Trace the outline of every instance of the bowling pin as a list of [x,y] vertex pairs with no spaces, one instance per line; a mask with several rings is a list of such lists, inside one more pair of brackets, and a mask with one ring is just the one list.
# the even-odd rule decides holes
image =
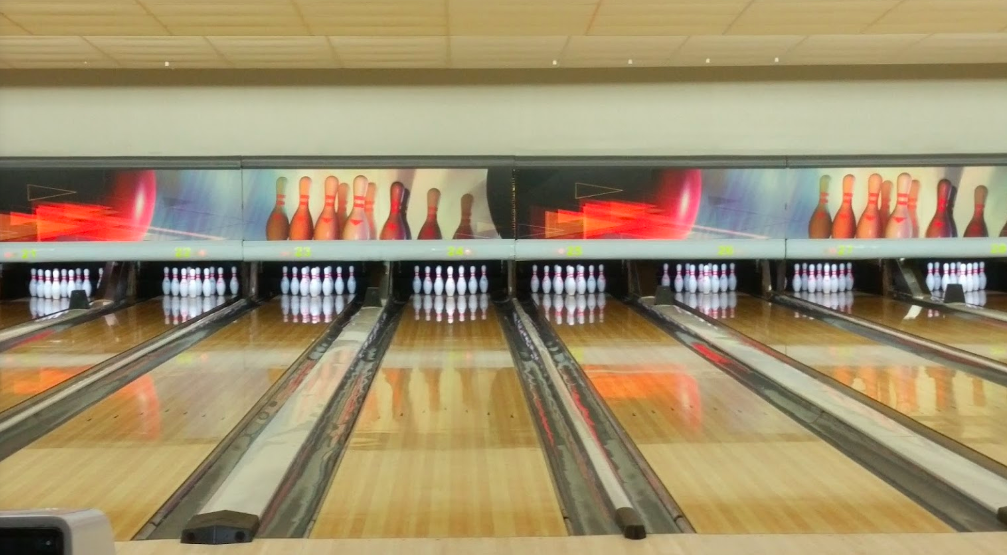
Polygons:
[[455,292],[454,268],[452,266],[448,266],[446,270],[446,278],[444,282],[444,286],[445,292],[450,298],[454,296]]
[[562,277],[562,273],[561,269],[559,265],[554,265],[554,274],[552,286],[554,294],[561,295],[564,289],[564,281]]
[[173,297],[179,295],[180,287],[180,282],[178,276],[178,268],[172,268],[172,278],[170,284],[170,293]]
[[[331,295],[333,291],[333,286],[334,286],[331,273],[331,266],[326,266],[324,269],[324,277],[321,283],[321,291],[323,295],[327,297]],[[418,278],[418,266],[417,268],[417,280]],[[418,289],[416,292],[419,293]]]
[[341,229],[337,228],[337,220],[335,208],[335,204],[339,182],[335,176],[331,175],[325,178],[324,187],[324,203],[323,208],[314,226],[313,235],[313,240],[333,240],[341,235]]
[[364,210],[368,225],[368,240],[376,240],[378,236],[378,232],[374,215],[374,207],[377,191],[377,185],[373,182],[369,182],[366,189],[365,198],[365,206]]
[[964,232],[964,237],[988,237],[988,230],[984,218],[984,209],[988,192],[987,188],[983,185],[978,185],[974,192],[974,211],[973,216],[966,228]]
[[60,269],[59,294],[59,298],[64,298],[68,297],[68,290],[67,269]]
[[347,218],[342,234],[342,239],[347,240],[367,240],[370,236],[369,230],[367,229],[369,225],[365,211],[365,197],[368,184],[367,178],[361,175],[354,177],[353,186],[353,206]]
[[548,296],[552,290],[552,281],[549,275],[549,265],[543,265],[543,271],[542,290],[544,294]]
[[418,295],[421,291],[423,287],[422,281],[420,277],[420,272],[418,264],[417,266],[414,266],[414,278],[412,284],[414,295]]
[[802,287],[801,289],[802,284],[800,272],[800,268],[799,264],[794,263],[794,272],[792,280],[792,288],[794,292],[802,292]]
[[210,270],[208,269],[203,269],[204,277],[202,285],[202,293],[204,297],[210,297],[213,295],[215,288],[215,282],[211,279]]
[[979,282],[979,290],[985,290],[987,283],[987,278],[985,270],[985,262],[979,262],[979,276],[978,274]]
[[664,262],[663,267],[663,272],[661,278],[660,283],[662,287],[671,287],[671,279],[669,273],[669,264]]
[[928,291],[932,292],[935,286],[934,279],[933,271],[934,265],[932,261],[927,264],[927,274],[925,279],[925,283]]
[[914,238],[919,237],[919,224],[917,211],[918,199],[920,188],[920,184],[919,180],[911,180],[909,197],[907,205],[911,222],[912,232],[912,237]]
[[925,237],[930,238],[949,238],[954,236],[948,212],[953,186],[950,180],[946,179],[941,179],[937,185],[937,206],[934,214],[926,230]]
[[346,223],[347,217],[346,208],[350,189],[350,185],[345,182],[339,182],[337,190],[337,205],[335,213],[336,215],[336,239],[342,239]]
[[880,232],[879,236],[883,236],[887,226],[887,223],[892,213],[891,202],[891,195],[893,187],[893,183],[889,180],[884,180],[881,185],[881,190],[879,200],[879,214],[880,222],[879,226]]
[[84,272],[83,289],[85,291],[85,295],[90,299],[92,292],[92,288],[89,273],[89,269],[84,268]]
[[456,286],[457,295],[464,296],[468,289],[464,273],[465,271],[463,265],[459,265]]
[[576,280],[574,268],[569,265],[566,268],[566,277],[564,283],[564,292],[568,295],[574,295],[576,292]]
[[471,225],[471,216],[474,199],[473,195],[469,194],[464,194],[461,199],[461,220],[458,227],[453,235],[453,239],[469,239],[474,238],[474,232]]
[[886,229],[884,231],[884,237],[889,238],[911,238],[913,235],[913,228],[908,205],[910,188],[912,179],[908,173],[901,173],[897,178],[897,203],[888,221]]
[[311,269],[311,278],[309,284],[309,292],[310,296],[315,297],[320,296],[322,289],[322,284],[320,276],[320,270],[317,266]]
[[[478,285],[476,277],[476,269],[474,265],[470,266],[469,279],[467,288],[470,294],[475,294]],[[472,319],[474,320],[474,314]]]
[[406,240],[412,240],[412,234],[409,222],[408,213],[409,202],[411,194],[410,186],[404,186],[404,189],[402,197],[403,199],[401,205],[401,220],[404,230],[404,235]]
[[337,296],[343,295],[345,288],[345,284],[342,273],[342,266],[337,266],[336,271],[336,278],[334,284],[334,291]]
[[[677,293],[681,293],[684,288],[684,280],[682,274],[682,264],[676,264],[676,275],[674,279],[674,288]],[[593,287],[589,287],[589,293],[593,293]]]
[[418,240],[438,240],[442,239],[441,231],[437,220],[438,208],[441,194],[438,188],[431,188],[427,194],[427,216],[425,221],[419,232]]
[[188,268],[181,268],[181,279],[179,285],[179,296],[183,297],[188,296],[190,288],[189,283]]
[[162,282],[162,292],[164,296],[169,296],[171,293],[171,280],[169,276],[169,268],[164,266],[164,276]]
[[190,270],[190,285],[189,296],[193,298],[200,296],[202,289],[202,281],[200,277],[198,269],[194,268]]
[[941,288],[942,292],[946,290],[951,281],[950,270],[948,263],[943,263],[943,272],[941,280]]
[[389,193],[391,206],[388,216],[379,236],[380,240],[406,240],[405,227],[403,222],[402,205],[405,194],[405,186],[400,182],[397,181],[391,184]]
[[443,294],[444,290],[444,281],[442,275],[442,267],[438,265],[435,269],[435,278],[433,286],[434,294],[439,296]]
[[282,277],[280,281],[280,289],[282,295],[288,295],[290,291],[290,281],[288,275],[288,267],[283,265],[282,270]]
[[292,218],[290,223],[289,236],[290,240],[310,240],[313,236],[313,219],[310,212],[309,203],[312,181],[310,177],[302,176],[299,182],[299,205]]
[[76,277],[75,285],[74,290],[83,290],[83,285],[82,280],[83,274],[81,269],[77,268],[75,273]]
[[812,239],[822,239],[830,237],[833,223],[828,208],[828,195],[831,177],[827,175],[820,176],[819,187],[819,202],[809,221],[808,232],[808,237]]
[[720,283],[720,291],[728,291],[729,282],[727,268],[727,264],[721,264]]
[[[481,268],[481,273],[479,281],[479,290],[481,294],[486,294],[488,290],[488,278],[486,274],[487,269],[484,264]],[[483,312],[483,319],[485,319],[485,309]]]
[[423,282],[423,293],[426,295],[431,295],[433,288],[433,282],[430,274],[431,270],[429,266],[425,266],[425,276]]
[[[31,297],[37,297],[37,270],[33,268],[30,271],[31,276],[29,284],[29,292]],[[170,281],[169,284],[170,287]]]
[[730,292],[736,291],[737,285],[737,279],[735,271],[735,263],[730,263],[729,266],[728,289]]
[[846,265],[846,272],[845,274],[846,284],[845,291],[852,291],[854,287],[854,280],[852,263],[848,262]]
[[816,276],[814,265],[812,265],[806,274],[806,281],[805,290],[809,293],[814,293],[817,289],[818,284],[817,275]]
[[872,239],[881,237],[884,230],[880,227],[881,221],[878,205],[879,196],[883,180],[881,174],[873,173],[868,177],[868,199],[857,226],[856,237],[863,239]]
[[300,294],[300,281],[298,277],[298,268],[295,266],[291,268],[292,273],[292,277],[290,285],[290,293],[295,296]]
[[856,235],[857,225],[856,218],[852,206],[852,200],[855,181],[855,177],[851,174],[847,174],[843,179],[842,189],[843,191],[843,198],[842,203],[833,221],[832,232],[832,237],[838,239],[847,239],[852,238]]
[[604,273],[604,264],[599,265],[597,284],[599,293],[604,293],[606,289],[607,283]]
[[[231,272],[231,278],[229,282],[229,291],[232,296],[237,296],[239,292],[239,282],[237,272],[237,268],[234,266],[232,266]],[[302,291],[303,293],[304,277],[302,271]]]
[[276,181],[276,197],[273,211],[271,212],[266,225],[266,239],[270,241],[279,241],[288,239],[290,225],[285,210],[285,191],[287,184],[287,179],[284,177],[279,177]]
[[225,285],[223,268],[218,266],[217,271],[215,286],[215,291],[216,295],[222,297],[226,292],[226,287]]
[[300,294],[302,296],[308,296],[310,293],[310,268],[306,266],[301,268],[301,278],[299,286]]
[[575,283],[577,292],[580,296],[586,293],[586,280],[584,276],[584,268],[581,264],[576,267],[576,275],[577,275]]
[[709,266],[708,277],[710,281],[710,293],[718,293],[720,290],[720,282],[718,269],[716,263]]
[[688,265],[688,275],[686,284],[686,288],[689,293],[696,293],[698,289],[698,281],[696,275],[696,270],[695,265]]
[[[838,273],[838,268],[836,264],[831,264],[831,272],[832,284],[831,293],[837,293],[841,289],[840,284]],[[843,279],[842,288],[845,288],[845,279]]]
[[[540,284],[540,280],[538,274],[538,269],[537,265],[533,265],[532,270],[532,275],[530,284],[530,288],[532,293],[538,293],[539,288]],[[34,282],[34,270],[32,270],[33,278]]]

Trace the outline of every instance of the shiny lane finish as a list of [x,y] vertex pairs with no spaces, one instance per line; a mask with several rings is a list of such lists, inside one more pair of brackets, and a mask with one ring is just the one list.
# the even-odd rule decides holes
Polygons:
[[69,379],[97,364],[171,329],[172,325],[165,323],[161,299],[152,299],[41,338],[0,353],[0,411],[5,410]]
[[[898,411],[946,436],[995,460],[1007,465],[1007,387],[947,368],[897,348],[882,344],[813,319],[794,319],[792,310],[747,296],[740,296],[736,318],[722,323]],[[950,318],[927,318],[925,310],[918,315],[919,323],[938,330],[952,328],[959,323]],[[856,307],[864,298],[858,297]]]
[[505,339],[491,304],[485,319],[449,322],[426,321],[408,304],[372,386],[310,536],[316,538],[403,537],[426,538],[566,535],[566,529],[544,455]]
[[312,341],[323,331],[324,325],[284,324],[279,301],[273,301],[242,317],[138,379],[0,463],[0,510],[30,507],[95,507],[110,517],[118,542],[130,539]]
[[[873,295],[857,295],[852,312],[854,316],[868,320],[939,343],[954,347],[979,355],[1003,362],[1007,362],[1007,323],[989,323],[947,311],[943,324],[935,325],[933,320],[915,315],[911,304]],[[922,311],[925,317],[926,308]]]
[[32,316],[29,304],[29,299],[21,299],[17,300],[11,300],[0,302],[0,329],[15,326],[26,322],[32,320]]
[[620,303],[609,298],[605,321],[587,325],[553,325],[557,332],[622,425],[698,531],[712,534],[755,533],[882,533],[951,531],[944,523],[688,349]]

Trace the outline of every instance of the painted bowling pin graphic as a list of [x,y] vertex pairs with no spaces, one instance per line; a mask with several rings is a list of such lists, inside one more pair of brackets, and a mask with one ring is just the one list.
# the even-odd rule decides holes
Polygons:
[[398,182],[394,182],[390,187],[390,211],[379,236],[380,240],[406,240],[405,228],[403,220],[402,207],[402,202],[404,198],[405,189],[402,183]]
[[266,239],[272,241],[288,240],[290,226],[285,209],[285,194],[287,183],[286,177],[281,177],[276,180],[276,196],[274,208],[267,221],[266,228]]
[[291,240],[310,240],[313,236],[313,220],[311,215],[309,206],[310,192],[312,181],[310,177],[304,176],[299,180],[299,205],[291,220],[289,236]]
[[364,210],[368,225],[368,240],[377,240],[378,232],[374,216],[374,207],[377,191],[377,185],[370,181],[367,185],[365,196],[365,205]]
[[357,175],[353,182],[353,207],[348,216],[342,234],[343,240],[367,240],[369,236],[368,228],[368,223],[365,212],[365,195],[368,183],[366,177]]
[[337,190],[336,221],[336,239],[342,239],[342,235],[347,219],[347,204],[350,193],[350,185],[345,182],[339,182]]
[[412,234],[408,219],[408,210],[411,191],[409,186],[405,186],[403,193],[401,207],[402,222],[404,227],[405,239],[410,241],[412,238]]
[[974,194],[974,211],[973,216],[966,228],[964,232],[964,237],[988,237],[988,230],[984,220],[984,211],[988,190],[983,184],[976,187]]
[[951,231],[951,237],[958,237],[959,235],[956,222],[954,218],[955,209],[958,191],[958,187],[952,184],[949,198],[947,204],[947,220],[950,225]]
[[911,216],[908,206],[909,196],[912,181],[911,176],[907,173],[902,173],[897,178],[897,201],[895,209],[891,214],[887,223],[884,233],[884,238],[899,238],[903,239],[912,237],[913,231]]
[[884,180],[881,186],[881,191],[879,199],[879,208],[880,224],[879,228],[881,237],[883,235],[892,212],[891,200],[891,196],[894,185],[890,180]]
[[949,203],[953,187],[949,179],[942,179],[938,182],[937,189],[937,206],[935,213],[928,226],[925,236],[928,238],[944,238],[953,237],[949,214],[948,215]]
[[852,174],[847,174],[843,179],[842,190],[843,188],[843,198],[842,203],[833,220],[832,231],[832,237],[838,239],[847,239],[852,238],[856,235],[857,225],[856,218],[852,208],[852,201],[855,178]]
[[869,239],[882,237],[881,218],[878,206],[879,196],[883,179],[879,174],[875,173],[870,175],[868,182],[868,200],[857,227],[856,238]]
[[911,184],[908,202],[908,208],[912,225],[912,237],[915,238],[919,237],[919,223],[917,211],[917,207],[920,188],[920,181],[913,179]]
[[315,225],[313,240],[335,240],[339,234],[340,228],[337,227],[337,220],[335,208],[335,204],[339,182],[335,176],[328,176],[324,183],[325,196],[323,208]]
[[827,175],[820,177],[819,188],[819,202],[809,221],[808,236],[812,239],[824,239],[830,237],[832,230],[832,220],[828,208],[828,200],[829,188],[831,177]]
[[441,194],[438,188],[431,188],[427,194],[427,216],[425,221],[419,232],[418,240],[438,240],[442,239],[442,234],[437,219],[437,213]]
[[269,215],[269,220],[266,221],[266,241],[286,241],[290,233],[290,223],[287,219],[286,199],[287,191],[287,177],[279,177],[276,181],[276,204],[273,205],[273,211]]
[[461,199],[461,221],[453,236],[453,239],[469,239],[474,238],[474,233],[471,224],[471,214],[474,201],[473,195],[469,194],[465,194]]

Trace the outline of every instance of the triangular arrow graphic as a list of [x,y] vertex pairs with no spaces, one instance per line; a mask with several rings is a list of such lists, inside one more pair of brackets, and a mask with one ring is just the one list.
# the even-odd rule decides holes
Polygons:
[[609,194],[621,192],[624,190],[600,185],[579,182],[575,182],[575,199],[580,199],[594,197]]
[[37,185],[27,184],[27,191],[28,201],[30,202],[49,199],[64,196],[76,194],[76,191]]

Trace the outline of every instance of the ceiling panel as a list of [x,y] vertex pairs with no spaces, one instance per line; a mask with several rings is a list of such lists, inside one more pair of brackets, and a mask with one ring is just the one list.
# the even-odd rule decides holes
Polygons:
[[173,67],[550,67],[555,58],[557,66],[586,67],[647,66],[709,65],[956,63],[998,62],[1004,60],[1001,36],[1007,36],[1007,0],[55,0],[0,0],[0,45],[14,50],[0,55],[5,67],[93,67],[103,64],[125,67],[143,67],[172,58]]

